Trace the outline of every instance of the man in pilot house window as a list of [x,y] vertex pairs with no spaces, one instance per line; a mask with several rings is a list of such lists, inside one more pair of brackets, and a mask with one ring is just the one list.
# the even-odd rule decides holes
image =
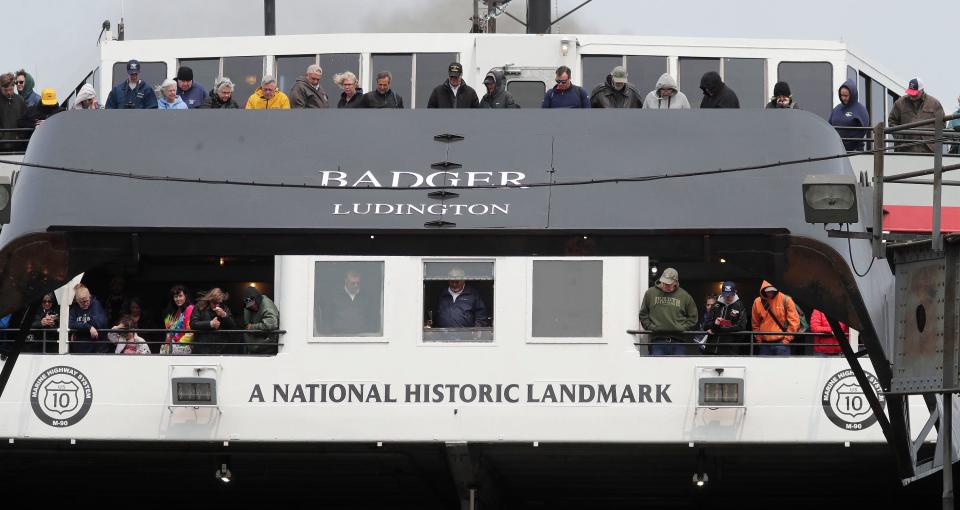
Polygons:
[[479,294],[473,288],[465,283],[465,274],[463,270],[455,267],[448,272],[448,288],[441,293],[438,299],[436,316],[433,326],[443,328],[457,328],[484,327],[488,325],[488,315],[486,306]]

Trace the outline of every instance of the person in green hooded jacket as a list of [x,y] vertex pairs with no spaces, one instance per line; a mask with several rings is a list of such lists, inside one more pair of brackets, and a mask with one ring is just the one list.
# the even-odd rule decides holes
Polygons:
[[22,97],[28,108],[35,106],[40,102],[40,95],[34,90],[35,84],[33,77],[23,69],[17,71],[15,76],[16,78],[17,94]]
[[[261,293],[254,287],[248,287],[244,290],[243,303],[244,307],[243,318],[245,329],[252,331],[274,331],[279,329],[279,311],[271,299]],[[246,354],[277,354],[278,346],[278,335],[274,334],[252,333],[245,333],[244,338],[245,349]]]

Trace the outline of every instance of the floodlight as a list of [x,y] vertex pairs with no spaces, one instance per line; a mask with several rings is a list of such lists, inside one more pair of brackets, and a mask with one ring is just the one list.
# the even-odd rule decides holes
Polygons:
[[857,183],[855,177],[851,175],[809,175],[803,181],[803,197],[805,221],[812,224],[843,223],[858,223],[857,196]]

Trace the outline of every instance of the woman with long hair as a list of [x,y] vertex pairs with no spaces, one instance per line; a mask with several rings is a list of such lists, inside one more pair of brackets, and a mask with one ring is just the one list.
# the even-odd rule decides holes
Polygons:
[[230,334],[219,334],[218,330],[233,330],[238,329],[236,323],[225,303],[229,296],[219,288],[214,288],[201,294],[197,301],[190,319],[190,326],[195,332],[193,354],[235,354]]
[[165,343],[161,349],[161,354],[190,354],[192,350],[191,343],[193,339],[193,334],[189,333],[191,317],[194,310],[194,305],[190,303],[185,286],[179,284],[173,286],[169,292],[169,299],[164,312],[163,327],[168,330],[179,330],[185,332],[167,332]]

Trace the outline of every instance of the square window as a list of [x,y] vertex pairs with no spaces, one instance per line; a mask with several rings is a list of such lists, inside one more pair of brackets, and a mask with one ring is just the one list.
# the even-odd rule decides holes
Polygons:
[[533,262],[531,314],[532,318],[532,336],[536,338],[595,338],[602,337],[603,296],[603,262],[598,260],[565,261],[539,260]]
[[316,261],[315,269],[314,337],[383,337],[383,298],[384,262],[338,261]]
[[494,262],[460,261],[441,261],[439,262],[424,262],[424,317],[423,340],[427,342],[493,342]]

